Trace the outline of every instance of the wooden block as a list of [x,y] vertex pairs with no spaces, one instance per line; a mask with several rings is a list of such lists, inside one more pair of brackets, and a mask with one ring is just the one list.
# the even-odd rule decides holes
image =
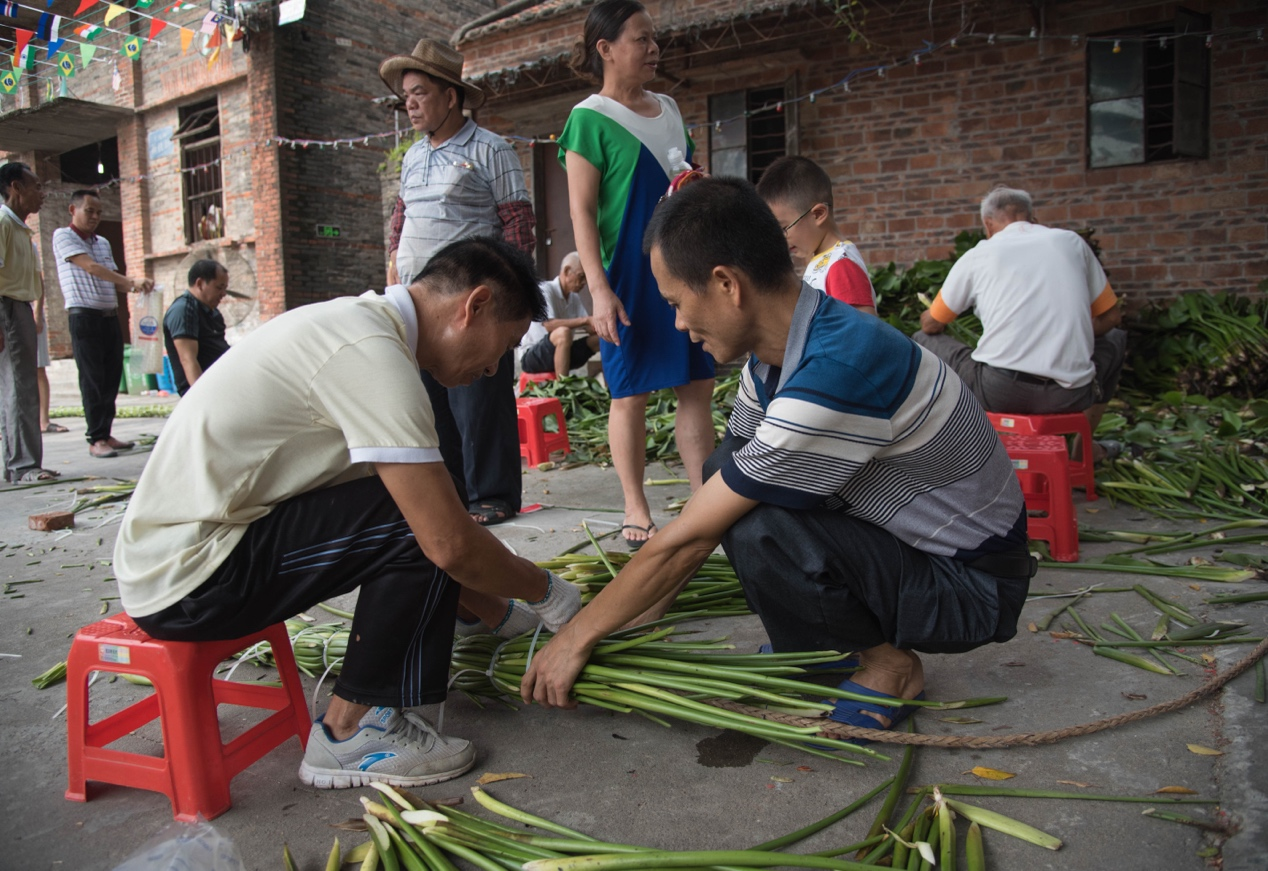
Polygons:
[[74,512],[60,511],[32,515],[28,516],[28,524],[30,529],[38,531],[54,531],[74,527]]

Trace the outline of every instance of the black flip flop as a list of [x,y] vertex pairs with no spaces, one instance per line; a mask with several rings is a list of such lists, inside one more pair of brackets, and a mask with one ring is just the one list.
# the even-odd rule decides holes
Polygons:
[[[631,552],[636,552],[650,539],[653,530],[657,529],[656,524],[653,523],[646,527],[634,524],[625,524],[621,526],[622,536]],[[624,536],[624,529],[635,529],[647,533],[649,537],[646,539],[633,540]]]
[[501,500],[491,499],[484,502],[469,506],[468,513],[476,516],[476,522],[483,526],[492,526],[510,520],[516,513],[509,504]]

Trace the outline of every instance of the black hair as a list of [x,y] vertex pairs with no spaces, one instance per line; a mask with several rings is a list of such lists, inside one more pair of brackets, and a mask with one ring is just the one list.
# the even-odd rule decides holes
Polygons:
[[193,264],[188,273],[188,286],[192,287],[200,279],[209,283],[215,280],[222,270],[227,273],[227,269],[224,265],[213,259],[200,259]]
[[444,79],[422,70],[418,69],[406,69],[401,74],[401,90],[404,91],[404,76],[408,73],[414,73],[423,76],[429,80],[442,90],[451,89],[455,91],[457,96],[457,104],[456,108],[461,112],[464,108],[465,102],[465,88],[458,85],[448,80]]
[[794,271],[786,239],[779,223],[751,183],[739,178],[708,177],[681,188],[658,205],[644,235],[643,250],[648,254],[655,246],[669,271],[696,292],[703,292],[714,266],[726,266],[740,270],[751,279],[757,292],[773,292],[781,288]]
[[94,189],[77,189],[71,195],[70,204],[74,206],[80,206],[87,197],[93,197],[100,198],[100,194],[98,190]]
[[32,172],[27,164],[14,161],[0,166],[0,195],[6,200],[10,198],[11,187],[14,182],[23,181],[28,173]]
[[546,317],[545,303],[533,263],[525,253],[503,240],[489,236],[477,236],[452,243],[437,251],[411,283],[428,280],[429,286],[447,295],[464,292],[482,284],[490,286],[493,291],[493,312],[499,321],[503,322],[527,318],[538,322]]
[[806,211],[819,203],[826,204],[830,213],[833,209],[832,183],[827,173],[815,162],[805,157],[797,156],[785,156],[774,161],[764,170],[757,185],[757,193],[767,202],[785,205],[798,212]]
[[597,50],[597,43],[601,40],[612,42],[618,38],[627,20],[635,15],[646,11],[644,5],[636,0],[601,0],[591,8],[584,25],[583,40],[575,45],[570,65],[577,74],[590,78],[599,83],[603,82],[603,61]]

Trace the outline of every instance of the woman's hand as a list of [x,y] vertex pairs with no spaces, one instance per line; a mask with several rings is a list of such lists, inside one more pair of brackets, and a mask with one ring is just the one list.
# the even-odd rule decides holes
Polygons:
[[626,327],[630,326],[630,320],[620,300],[604,281],[601,285],[591,284],[591,293],[594,305],[594,312],[590,319],[590,323],[596,335],[603,340],[619,346],[618,322]]

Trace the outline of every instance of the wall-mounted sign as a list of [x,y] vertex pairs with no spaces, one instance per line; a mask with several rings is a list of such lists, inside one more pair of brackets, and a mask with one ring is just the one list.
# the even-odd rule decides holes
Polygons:
[[282,0],[278,7],[279,16],[278,24],[283,25],[303,19],[306,9],[306,0]]
[[342,235],[339,226],[327,225],[316,225],[316,234],[318,238],[338,238]]
[[149,160],[153,161],[172,156],[174,149],[174,144],[172,138],[174,130],[170,125],[150,131],[147,138],[147,150]]

